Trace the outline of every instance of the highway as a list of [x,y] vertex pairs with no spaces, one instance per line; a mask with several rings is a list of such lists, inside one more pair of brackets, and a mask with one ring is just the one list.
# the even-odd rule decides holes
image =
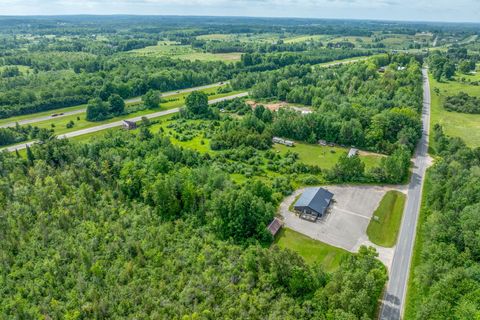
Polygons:
[[[17,123],[20,125],[26,125],[58,118],[85,113],[86,112],[86,108],[79,109],[65,112],[56,116],[49,115],[45,116],[41,116],[9,123],[0,124],[0,128],[15,127]],[[183,93],[187,93],[198,90],[203,90],[220,86],[229,82],[226,81],[222,83],[216,83],[208,85],[196,87],[163,93],[160,95],[163,97],[167,97]],[[136,103],[141,102],[141,97],[137,97],[133,98],[127,99],[125,101],[126,104],[132,103]],[[52,114],[56,114],[56,110],[52,110]]]
[[[104,130],[108,129],[122,126],[124,120],[120,120],[88,128],[80,130],[74,131],[59,136],[56,138],[62,139],[75,137]],[[152,113],[141,116],[125,119],[129,121],[136,122],[140,121],[144,117],[150,119],[159,117],[179,112],[180,108],[176,108]],[[36,141],[29,141],[31,142],[24,143],[2,148],[0,148],[0,151],[7,151],[12,152],[16,150],[21,150],[36,143]],[[220,98],[210,100],[208,104],[212,104],[223,101],[248,96],[248,92],[244,92]],[[191,89],[192,91],[195,89]]]
[[[0,128],[15,127],[17,123],[20,125],[25,125],[32,124],[53,119],[55,119],[73,115],[81,114],[86,112],[86,108],[69,111],[64,112],[55,116],[50,115],[44,116],[40,116],[23,120],[21,120],[3,124],[0,124]],[[162,93],[161,94],[162,97],[167,97],[183,93],[188,93],[194,91],[203,90],[212,88],[220,86],[224,84],[228,84],[229,81],[222,82],[201,86],[179,90]],[[316,66],[312,66],[312,68],[320,67],[323,68],[327,68],[339,65],[353,63],[366,60],[372,56],[367,56],[365,57],[360,57],[352,59],[347,59],[340,61],[329,63],[320,64]],[[137,97],[124,100],[126,104],[135,103],[141,102],[141,97]],[[56,114],[56,110],[52,110],[52,114]]]
[[405,302],[406,294],[414,243],[415,243],[416,228],[421,206],[423,185],[426,171],[429,162],[428,151],[429,130],[430,122],[430,105],[431,101],[430,92],[430,88],[427,69],[422,70],[424,80],[423,89],[423,109],[422,113],[423,131],[422,136],[417,146],[413,160],[414,167],[411,180],[408,186],[408,193],[402,223],[398,240],[395,250],[393,261],[389,276],[389,280],[386,291],[383,298],[379,319],[384,320],[397,320],[402,318],[405,306]]

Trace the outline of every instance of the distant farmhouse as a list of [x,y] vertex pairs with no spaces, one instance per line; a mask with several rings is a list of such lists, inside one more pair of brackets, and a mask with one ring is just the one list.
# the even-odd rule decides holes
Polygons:
[[351,148],[348,153],[348,158],[350,158],[356,155],[358,155],[359,150],[355,148]]
[[289,140],[287,140],[277,137],[273,137],[272,140],[273,143],[282,144],[289,147],[293,147],[294,146],[294,142]]
[[127,130],[132,130],[137,128],[137,126],[135,122],[130,121],[126,120],[123,120],[122,127]]
[[324,216],[326,214],[327,210],[331,203],[334,195],[330,192],[323,188],[317,187],[315,188],[309,188],[305,189],[300,198],[295,202],[294,206],[294,210],[299,213],[301,218],[312,221],[316,221],[320,217]]

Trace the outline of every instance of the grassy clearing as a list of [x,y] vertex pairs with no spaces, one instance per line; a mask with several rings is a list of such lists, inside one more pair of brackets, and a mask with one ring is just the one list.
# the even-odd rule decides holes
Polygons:
[[186,60],[215,61],[236,61],[240,60],[241,53],[225,53],[219,54],[207,53],[195,50],[191,46],[185,45],[180,45],[162,42],[160,42],[155,46],[151,46],[140,49],[130,51],[129,53],[141,56],[151,56],[155,57],[164,56]]
[[[393,247],[396,242],[402,218],[406,197],[404,194],[398,191],[388,191],[380,202],[379,206],[375,211],[369,224],[367,230],[368,239],[375,244],[385,247]],[[379,217],[378,221],[374,220],[374,217]]]
[[[348,153],[348,148],[344,148],[335,146],[333,147],[310,144],[302,143],[297,142],[293,148],[278,144],[274,145],[272,148],[283,155],[289,151],[298,153],[300,161],[309,165],[316,165],[324,169],[330,169],[337,163],[340,156],[344,153]],[[370,155],[366,156],[361,156],[362,161],[364,162],[367,169],[378,166],[382,157],[381,155]]]
[[[439,83],[430,75],[431,93],[431,130],[436,123],[443,126],[444,132],[450,136],[462,138],[469,147],[480,147],[480,115],[476,114],[468,114],[448,111],[443,108],[443,102],[445,97],[457,94],[462,91],[470,95],[480,97],[480,87],[459,82],[455,80]],[[474,79],[480,76],[476,74],[469,76],[462,75],[458,77],[470,77]],[[432,136],[430,134],[430,144],[434,146]],[[436,87],[440,91],[438,95],[435,91]]]
[[233,34],[205,34],[207,35],[202,35],[195,37],[199,40],[210,40],[223,41],[235,39]]
[[333,271],[338,268],[342,259],[350,254],[350,253],[345,250],[338,248],[329,245],[313,239],[287,228],[282,228],[276,237],[274,244],[278,245],[280,248],[289,249],[297,253],[309,264],[319,263],[324,267],[326,271]]
[[416,235],[411,264],[406,296],[405,315],[404,319],[414,319],[417,313],[418,303],[425,294],[415,280],[416,276],[415,270],[422,262],[421,258],[424,240],[424,226],[427,220],[429,213],[429,209],[426,204],[426,200],[431,189],[432,185],[428,171],[427,169],[422,197],[422,204],[416,232]]

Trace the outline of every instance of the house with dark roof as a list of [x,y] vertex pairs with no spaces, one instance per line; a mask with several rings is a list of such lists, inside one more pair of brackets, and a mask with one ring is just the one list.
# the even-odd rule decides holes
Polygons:
[[307,188],[302,194],[299,199],[295,202],[294,206],[294,210],[299,213],[301,218],[309,220],[316,221],[320,217],[324,216],[326,212],[332,201],[334,194],[325,189],[320,187],[314,188]]

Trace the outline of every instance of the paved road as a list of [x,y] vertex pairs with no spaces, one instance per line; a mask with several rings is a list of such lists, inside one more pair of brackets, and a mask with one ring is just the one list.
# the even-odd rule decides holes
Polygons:
[[[93,127],[71,132],[58,136],[59,139],[71,138],[108,129],[110,128],[119,127],[123,125],[123,120],[112,122]],[[179,112],[180,108],[171,109],[157,112],[127,119],[125,120],[136,122],[140,121],[144,117],[149,119]],[[24,143],[2,148],[0,148],[0,151],[7,151],[12,152],[16,150],[21,150],[37,142],[35,140],[30,142]],[[224,97],[215,99],[209,101],[209,104],[213,104],[219,102],[247,96],[249,92],[240,93]]]
[[[74,115],[81,114],[86,112],[86,107],[81,109],[64,112],[54,117],[52,115],[36,117],[19,121],[2,124],[0,124],[0,128],[15,127],[17,123],[20,125],[27,125],[58,118]],[[220,85],[229,83],[229,81],[225,81],[208,85],[196,87],[174,91],[162,93],[162,97],[166,97],[181,93],[187,93],[198,90],[203,90],[211,88],[220,86]],[[372,56],[368,56],[366,57],[360,57],[356,59],[342,61],[326,64],[322,64],[316,67],[326,68],[338,65],[345,64],[353,63],[365,60]],[[141,97],[137,97],[133,98],[127,99],[126,98],[125,103],[137,103],[141,101]],[[52,114],[54,114],[56,110],[52,110]],[[311,67],[315,68],[316,66]]]
[[413,247],[415,239],[416,229],[422,198],[422,191],[425,173],[429,163],[428,152],[429,127],[430,119],[430,106],[431,98],[427,70],[422,70],[424,81],[424,97],[422,117],[423,127],[423,133],[416,150],[414,158],[414,168],[410,184],[408,186],[408,192],[404,215],[389,277],[388,286],[383,298],[381,313],[379,318],[382,320],[397,320],[402,318],[405,305],[406,292],[410,269]]
[[[65,112],[56,116],[49,115],[47,116],[43,116],[22,120],[16,122],[12,122],[3,124],[0,124],[0,128],[13,127],[18,123],[20,125],[26,125],[44,121],[74,115],[84,113],[86,112],[86,108],[79,109]],[[181,93],[187,93],[198,90],[203,90],[220,86],[223,83],[216,83],[212,84],[180,90],[162,93],[162,97],[166,97],[174,95]],[[141,102],[141,97],[134,97],[136,98],[126,99],[124,103],[136,103]],[[53,115],[57,110],[52,110]],[[229,82],[225,81],[224,84]]]

